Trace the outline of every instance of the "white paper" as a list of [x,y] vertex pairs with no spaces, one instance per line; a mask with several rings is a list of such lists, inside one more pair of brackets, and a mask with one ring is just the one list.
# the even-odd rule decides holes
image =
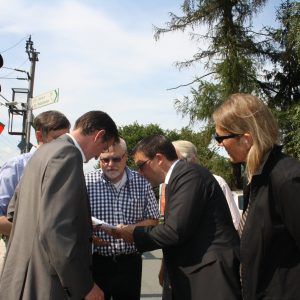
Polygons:
[[118,228],[114,225],[112,225],[102,220],[100,220],[92,216],[92,224],[103,228],[106,229],[115,229]]

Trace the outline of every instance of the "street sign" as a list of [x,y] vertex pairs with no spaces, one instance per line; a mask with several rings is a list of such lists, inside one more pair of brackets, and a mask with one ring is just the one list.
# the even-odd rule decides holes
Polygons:
[[59,98],[59,89],[56,89],[51,91],[40,95],[35,97],[31,98],[31,105],[32,109],[36,109],[50,104],[58,102]]

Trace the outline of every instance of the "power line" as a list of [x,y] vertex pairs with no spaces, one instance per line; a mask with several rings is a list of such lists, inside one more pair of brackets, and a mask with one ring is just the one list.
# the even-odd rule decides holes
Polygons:
[[28,63],[28,58],[26,58],[25,61],[16,68],[14,68],[4,67],[3,65],[2,69],[4,69],[13,70],[13,71],[6,74],[2,77],[0,78],[7,79],[4,77],[7,77],[14,73],[15,72],[22,72],[27,73],[26,71],[22,70],[20,70],[20,66],[21,68],[27,61]]
[[12,79],[17,80],[28,80],[28,78],[18,77],[0,77],[0,79],[3,79],[14,80]]
[[0,51],[0,53],[3,53],[8,51],[16,47],[17,46],[23,41],[30,36],[28,35],[24,37],[18,42],[12,46],[2,51]]

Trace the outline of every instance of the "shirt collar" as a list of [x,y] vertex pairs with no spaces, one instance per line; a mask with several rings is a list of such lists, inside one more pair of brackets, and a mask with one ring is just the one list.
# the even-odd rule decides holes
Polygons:
[[165,178],[165,184],[168,184],[169,181],[173,170],[175,166],[179,161],[180,160],[176,160],[171,166],[168,171]]
[[37,147],[34,145],[33,145],[30,151],[31,155],[32,154],[37,150]]
[[82,150],[82,149],[76,140],[71,134],[67,133],[66,133],[72,140],[74,143],[74,144],[76,147],[80,152],[82,156],[83,162],[86,162],[86,158],[83,151]]
[[125,170],[124,169],[123,175],[120,181],[116,183],[112,183],[119,192],[120,190],[125,184],[127,180],[127,175]]

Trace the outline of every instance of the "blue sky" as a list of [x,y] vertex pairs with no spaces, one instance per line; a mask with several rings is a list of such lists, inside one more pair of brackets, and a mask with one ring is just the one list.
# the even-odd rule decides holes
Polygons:
[[[60,101],[33,111],[35,115],[49,109],[59,110],[66,114],[73,125],[77,117],[89,110],[100,109],[110,114],[119,126],[131,124],[135,121],[141,124],[155,123],[166,129],[179,129],[188,124],[188,120],[177,114],[173,105],[175,97],[181,98],[189,93],[189,87],[170,91],[166,89],[191,81],[200,70],[195,68],[179,71],[174,67],[174,62],[190,58],[197,49],[197,45],[190,41],[187,33],[173,33],[164,35],[158,42],[153,39],[153,25],[162,26],[169,20],[169,12],[180,13],[181,0],[154,0],[148,1],[118,0],[60,0],[48,1],[26,0],[1,0],[0,21],[0,52],[4,59],[4,67],[17,68],[29,71],[30,65],[25,49],[26,38],[31,34],[35,49],[40,52],[36,68],[34,96],[58,88],[60,89]],[[28,81],[1,79],[1,77],[23,77],[23,74],[2,68],[0,74],[1,94],[10,100],[12,95],[11,88],[28,88]],[[0,165],[9,158],[19,153],[17,146],[20,137],[8,135],[6,130],[0,137]],[[271,1],[258,20],[270,25],[274,20],[274,8],[280,1]],[[0,105],[0,121],[8,124],[8,113],[6,107]]]

